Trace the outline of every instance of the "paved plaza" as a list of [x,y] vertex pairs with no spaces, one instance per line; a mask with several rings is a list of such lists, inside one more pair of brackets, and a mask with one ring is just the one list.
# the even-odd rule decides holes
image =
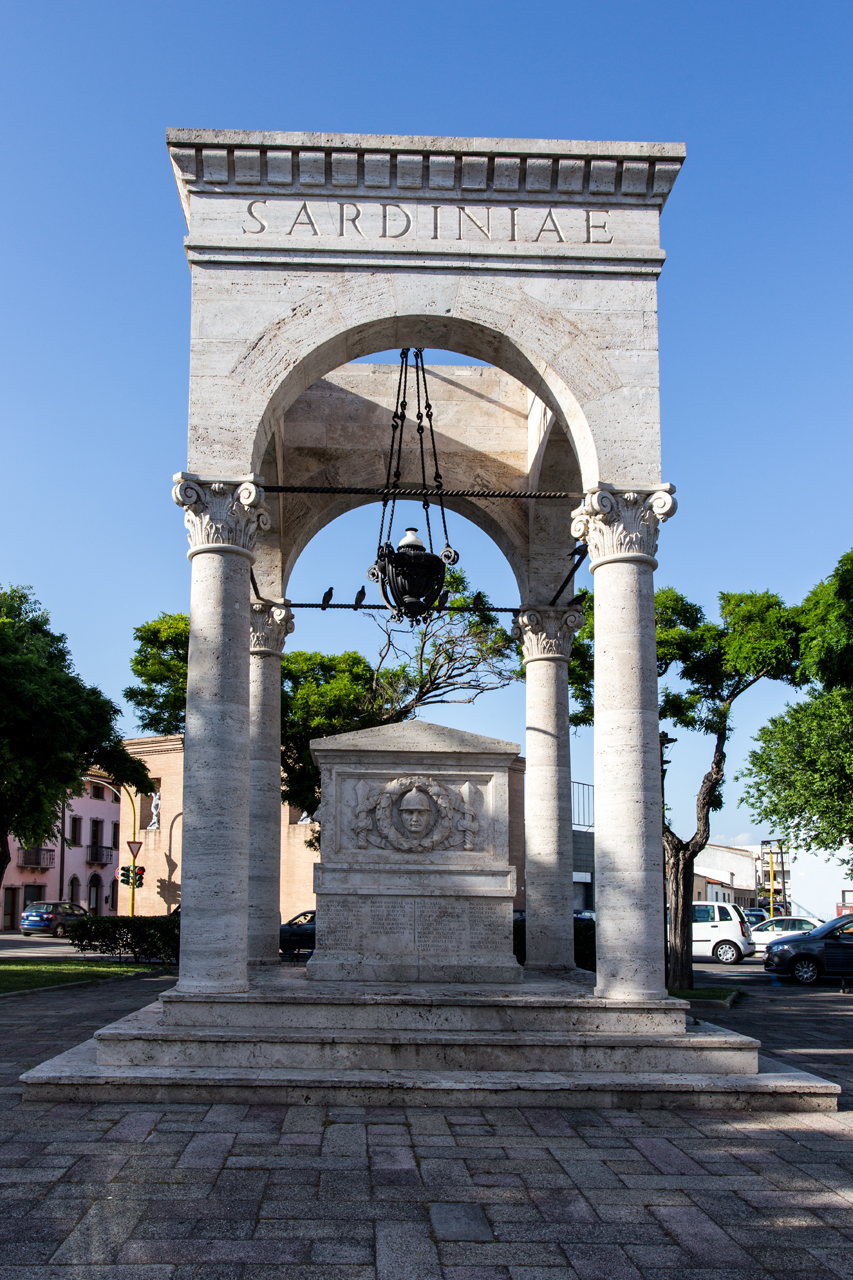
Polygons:
[[[389,1280],[651,1280],[737,1278],[853,1277],[853,1121],[849,1029],[853,1000],[829,985],[813,991],[772,985],[755,965],[724,976],[752,991],[738,1008],[711,1016],[721,1025],[750,1030],[784,1061],[827,1073],[844,1086],[839,1114],[797,1114],[487,1108],[471,1109],[68,1104],[20,1103],[19,1072],[91,1035],[105,1013],[117,1019],[172,985],[169,978],[122,979],[102,988],[39,992],[0,1000],[3,1051],[0,1126],[0,1280]],[[704,966],[699,981],[721,980],[720,968]]]

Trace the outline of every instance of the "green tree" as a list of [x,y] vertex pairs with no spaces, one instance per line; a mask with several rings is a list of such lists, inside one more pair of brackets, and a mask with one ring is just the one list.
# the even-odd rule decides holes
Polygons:
[[89,686],[74,672],[65,636],[50,631],[50,619],[28,587],[12,586],[0,592],[0,859],[0,883],[10,862],[10,836],[27,845],[39,845],[55,835],[63,803],[82,792],[82,778],[93,765],[99,766],[119,784],[127,784],[146,794],[154,790],[145,766],[125,750],[116,723],[120,709],[93,686]]
[[[713,741],[711,763],[700,784],[696,799],[696,827],[690,838],[682,838],[672,829],[665,804],[663,828],[668,904],[669,986],[683,990],[692,987],[692,907],[694,862],[710,838],[710,813],[721,808],[727,744],[733,730],[732,709],[734,702],[764,678],[796,685],[801,678],[800,643],[802,631],[797,608],[789,608],[773,592],[719,593],[720,622],[709,621],[701,608],[670,587],[655,593],[658,675],[662,679],[668,675],[678,678],[678,688],[659,687],[659,714],[662,724],[706,734]],[[665,778],[664,750],[673,740],[664,729],[661,733],[662,774]]]
[[801,630],[801,683],[807,686],[808,696],[771,719],[758,733],[744,769],[737,776],[747,783],[740,802],[748,806],[755,820],[766,823],[795,849],[845,851],[842,861],[853,870],[853,636],[853,550],[842,556],[832,573],[811,590],[796,613]]
[[[319,800],[319,773],[310,757],[310,739],[409,719],[421,708],[444,703],[470,703],[486,691],[503,687],[523,676],[518,646],[493,612],[482,593],[473,593],[462,570],[450,569],[444,582],[450,592],[447,608],[418,629],[390,622],[388,614],[371,614],[382,632],[377,662],[371,663],[356,651],[330,655],[286,650],[282,662],[282,799],[311,814]],[[131,668],[141,682],[124,691],[135,708],[142,728],[155,733],[183,732],[189,626],[187,615],[165,615],[134,630],[137,646]]]

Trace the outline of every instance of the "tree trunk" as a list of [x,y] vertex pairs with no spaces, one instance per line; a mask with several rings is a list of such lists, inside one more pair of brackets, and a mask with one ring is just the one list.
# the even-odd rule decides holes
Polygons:
[[2,884],[6,870],[10,864],[11,860],[11,853],[9,843],[9,831],[3,830],[0,834],[0,887]]
[[692,959],[692,924],[693,868],[695,857],[690,854],[686,845],[676,837],[668,839],[665,833],[666,874],[667,900],[669,909],[668,928],[669,969],[667,977],[667,988],[682,990],[693,988]]
[[724,775],[728,716],[727,711],[716,737],[714,754],[711,767],[704,777],[697,796],[696,809],[697,824],[695,833],[689,841],[682,840],[673,832],[664,817],[663,832],[667,888],[669,969],[667,984],[668,988],[687,990],[693,988],[692,951],[692,926],[693,870],[696,857],[706,846],[710,837],[710,812],[715,803]]

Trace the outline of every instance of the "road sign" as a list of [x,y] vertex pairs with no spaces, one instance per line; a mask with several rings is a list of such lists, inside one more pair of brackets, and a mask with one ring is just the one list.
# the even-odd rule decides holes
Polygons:
[[120,868],[116,868],[115,872],[115,876],[116,880],[118,880],[120,876]]
[[131,852],[133,858],[135,859],[139,852],[142,846],[142,841],[134,841],[128,840],[127,844]]

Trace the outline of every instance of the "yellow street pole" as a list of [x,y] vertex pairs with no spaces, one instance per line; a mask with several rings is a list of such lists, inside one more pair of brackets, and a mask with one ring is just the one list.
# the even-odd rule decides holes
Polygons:
[[771,846],[768,851],[770,866],[770,914],[772,920],[774,917],[775,878],[774,873],[773,852]]
[[[130,893],[130,913],[131,919],[135,914],[136,861],[136,852],[132,850],[132,860]],[[126,786],[122,786],[122,790],[126,793],[130,802],[133,816],[133,832],[132,841],[136,844],[136,811],[133,799],[129,791]]]

